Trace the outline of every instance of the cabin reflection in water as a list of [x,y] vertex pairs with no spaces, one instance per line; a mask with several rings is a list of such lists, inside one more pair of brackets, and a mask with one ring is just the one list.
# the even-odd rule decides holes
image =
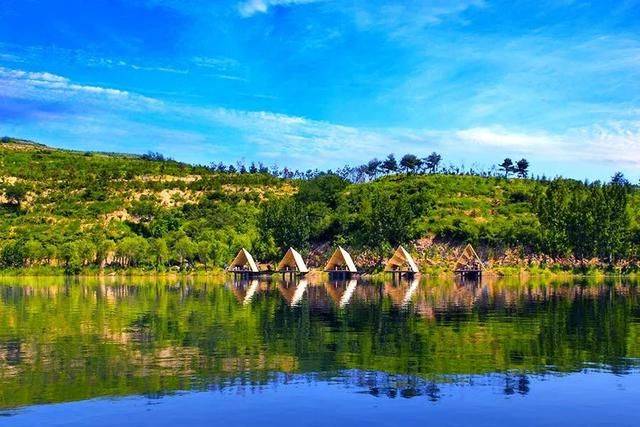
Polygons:
[[280,293],[290,307],[294,307],[300,304],[304,296],[308,283],[307,279],[301,279],[298,281],[283,281],[278,284],[278,289]]
[[[344,280],[320,281],[293,277],[292,280],[238,280],[229,282],[227,286],[233,293],[239,304],[246,305],[252,304],[260,294],[269,299],[279,298],[291,307],[304,307],[314,313],[331,315],[336,309],[347,309],[352,306],[383,307],[386,298],[395,309],[408,310],[427,321],[434,321],[439,318],[446,319],[457,313],[468,313],[474,310],[502,310],[515,305],[539,303],[557,297],[571,299],[586,297],[597,297],[608,288],[588,286],[506,286],[500,280],[486,277],[481,279],[460,278],[456,280],[435,282],[428,279],[404,279],[379,283],[356,279]],[[610,292],[628,293],[630,289],[621,285],[616,287]]]
[[357,286],[358,282],[355,278],[350,280],[342,281],[338,280],[327,282],[324,286],[329,296],[333,301],[339,308],[344,308],[348,304],[352,297]]
[[389,296],[392,301],[394,306],[404,308],[408,306],[417,290],[420,284],[420,279],[415,277],[409,281],[394,281],[391,283],[386,283],[384,286],[384,294]]
[[[236,298],[241,304],[246,305],[250,304],[254,296],[258,291],[260,287],[260,282],[256,279],[251,280],[241,280],[233,281],[230,287],[232,291]],[[267,284],[263,284],[263,286]]]

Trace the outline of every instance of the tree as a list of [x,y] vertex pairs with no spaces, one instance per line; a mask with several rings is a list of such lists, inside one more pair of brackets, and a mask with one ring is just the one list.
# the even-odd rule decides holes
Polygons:
[[211,260],[212,244],[213,243],[206,239],[200,241],[196,243],[195,247],[198,260],[203,264],[206,270]]
[[138,266],[146,261],[150,249],[148,241],[140,236],[129,236],[118,242],[116,249],[116,255],[120,260],[121,264],[125,267],[132,266]]
[[376,158],[374,158],[367,163],[366,168],[366,173],[370,178],[371,179],[375,179],[380,171],[381,165],[382,165],[382,161],[381,161]]
[[536,211],[541,227],[541,244],[543,251],[552,256],[563,256],[570,252],[571,248],[568,232],[568,197],[570,190],[564,181],[558,180],[550,184],[538,200],[536,204]]
[[327,174],[323,173],[312,179],[300,183],[300,187],[295,197],[299,201],[308,204],[315,202],[320,202],[326,204],[329,208],[334,209],[337,207],[342,191],[349,186],[349,182],[337,175],[333,174]]
[[173,248],[173,252],[177,258],[179,262],[182,270],[185,266],[185,263],[191,261],[196,253],[197,249],[196,245],[192,241],[188,236],[183,236],[177,240],[174,244]]
[[394,154],[389,154],[386,159],[382,162],[381,168],[384,172],[388,174],[392,173],[396,173],[398,169],[398,164]]
[[5,186],[4,190],[5,192],[5,196],[9,202],[19,207],[20,207],[26,196],[28,192],[27,188],[24,184],[20,183],[16,183]]
[[151,247],[151,253],[153,257],[153,261],[156,268],[165,266],[169,258],[169,249],[166,240],[162,238],[157,238],[152,240]]
[[24,254],[27,261],[29,265],[34,265],[39,263],[46,258],[46,252],[44,247],[40,241],[36,240],[28,240],[24,245]]
[[78,245],[74,242],[67,242],[61,246],[60,251],[60,256],[64,263],[65,269],[67,273],[77,273],[81,270],[82,266],[82,258],[79,252]]
[[109,257],[116,249],[116,245],[114,241],[110,239],[100,239],[95,243],[96,251],[96,263],[102,268],[106,263]]
[[525,159],[524,158],[516,162],[515,171],[520,178],[526,178],[528,175],[529,162]]
[[629,185],[629,181],[626,178],[622,172],[616,172],[612,177],[610,182],[615,185],[624,186],[625,186]]
[[500,163],[499,168],[503,171],[505,178],[508,178],[510,173],[514,172],[514,166],[513,161],[509,158],[505,158],[501,164]]
[[375,248],[380,248],[386,245],[396,246],[397,244],[404,243],[409,240],[413,215],[410,207],[411,205],[406,196],[400,195],[393,197],[390,194],[377,192],[370,197],[370,211],[366,213],[364,218],[365,224],[365,234],[368,246]]
[[425,160],[426,166],[431,174],[435,173],[442,159],[441,155],[435,152],[432,152]]
[[307,206],[292,198],[287,198],[283,199],[278,199],[265,203],[259,219],[259,228],[263,234],[263,238],[267,239],[272,238],[275,244],[280,250],[284,250],[289,247],[293,247],[304,249],[308,247],[311,233],[311,220]]
[[90,239],[86,238],[82,238],[74,242],[77,246],[80,259],[83,266],[90,264],[94,262],[96,257],[96,246]]
[[408,173],[413,172],[421,166],[422,160],[415,155],[411,154],[405,154],[402,158],[400,162],[400,166]]
[[27,256],[23,242],[17,241],[8,241],[2,248],[0,252],[0,263],[5,267],[12,267],[19,268],[24,266],[25,260]]
[[587,259],[596,257],[611,264],[627,254],[631,239],[631,222],[628,209],[629,190],[628,186],[613,184],[603,185],[597,182],[589,185],[563,180],[554,180],[537,203],[537,212],[541,227],[541,243],[545,252],[553,256],[571,253],[578,259]]

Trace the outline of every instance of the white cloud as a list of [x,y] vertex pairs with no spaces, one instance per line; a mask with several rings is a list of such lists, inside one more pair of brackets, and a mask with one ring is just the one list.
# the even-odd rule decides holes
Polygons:
[[199,56],[192,59],[193,63],[201,67],[207,68],[211,68],[215,69],[219,71],[227,71],[235,69],[239,67],[239,62],[233,58],[223,57],[203,57]]
[[533,152],[552,149],[559,142],[556,137],[545,133],[530,133],[510,131],[501,126],[493,127],[481,127],[465,129],[452,132],[449,136],[457,141],[482,147],[489,148],[500,148],[517,151],[522,153]]
[[626,120],[609,121],[553,132],[531,129],[517,129],[499,124],[437,131],[429,128],[373,128],[349,126],[302,117],[263,111],[247,111],[224,108],[212,108],[171,103],[112,88],[79,84],[59,75],[0,68],[0,84],[3,88],[2,96],[30,100],[45,100],[73,104],[76,112],[62,120],[53,116],[48,120],[40,120],[35,127],[23,124],[11,127],[0,120],[0,133],[24,132],[14,136],[30,137],[29,130],[37,129],[38,134],[51,139],[41,142],[75,141],[75,148],[121,150],[137,147],[141,151],[157,146],[171,147],[170,154],[179,158],[205,163],[222,159],[229,161],[243,156],[258,160],[270,159],[295,168],[335,167],[348,163],[354,164],[393,152],[399,155],[410,152],[423,156],[434,150],[442,153],[446,159],[458,160],[481,159],[488,167],[503,156],[525,156],[535,164],[558,166],[558,170],[577,169],[580,178],[592,175],[594,165],[608,164],[611,171],[626,167],[637,171],[640,166],[640,111],[632,110]]
[[115,102],[122,108],[142,108],[157,107],[161,105],[161,101],[126,91],[105,87],[79,84],[71,82],[68,78],[46,72],[30,72],[0,67],[0,85],[3,89],[2,96],[7,97],[30,100],[39,100],[60,102],[80,99],[85,102],[93,102],[99,104],[104,104],[108,101]]
[[569,129],[561,133],[553,133],[536,130],[512,130],[499,125],[455,130],[440,131],[429,129],[383,128],[358,128],[304,118],[266,112],[253,112],[228,109],[203,109],[196,113],[207,119],[240,132],[243,138],[255,146],[260,156],[290,159],[307,165],[324,164],[356,163],[375,156],[383,156],[391,152],[398,154],[413,152],[419,155],[425,155],[434,150],[461,158],[469,154],[481,154],[483,159],[490,158],[493,163],[502,156],[524,156],[544,163],[573,164],[593,164],[610,163],[615,166],[640,167],[640,118],[635,121],[612,122],[585,127]]
[[238,4],[238,11],[242,17],[250,17],[260,13],[266,13],[271,8],[275,6],[289,6],[319,2],[324,0],[247,0]]
[[353,18],[356,26],[361,30],[378,31],[383,31],[394,37],[414,36],[425,28],[440,24],[445,20],[458,19],[466,11],[472,8],[481,8],[486,6],[485,0],[429,0],[427,1],[388,1],[383,3],[366,1],[355,2],[351,6],[343,8],[343,12],[350,14]]
[[461,147],[470,147],[481,150],[495,150],[507,154],[513,154],[536,157],[545,161],[551,161],[589,164],[608,163],[630,167],[640,167],[640,117],[636,120],[615,121],[583,127],[571,128],[561,133],[551,133],[536,131],[525,132],[508,130],[501,126],[473,128],[444,133],[439,135],[442,141],[447,140]]

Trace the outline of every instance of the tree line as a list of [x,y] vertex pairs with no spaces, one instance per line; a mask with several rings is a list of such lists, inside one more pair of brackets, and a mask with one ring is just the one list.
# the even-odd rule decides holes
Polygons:
[[628,206],[631,191],[631,187],[621,175],[616,175],[610,183],[606,184],[598,182],[585,185],[563,180],[552,181],[536,202],[536,211],[540,224],[540,249],[551,256],[565,256],[572,255],[579,259],[598,258],[607,262],[613,263],[628,256],[633,244],[637,244],[637,236],[633,235],[631,218]]
[[[244,161],[239,161],[234,164],[216,163],[209,165],[210,170],[220,173],[241,174],[269,174],[276,177],[287,179],[312,179],[322,174],[334,174],[353,183],[360,183],[373,180],[379,177],[401,173],[408,174],[434,174],[439,173],[451,175],[471,175],[487,177],[494,176],[503,176],[507,178],[514,174],[520,178],[527,178],[529,174],[529,162],[524,158],[514,162],[511,158],[506,158],[499,164],[487,170],[477,169],[453,165],[444,165],[442,155],[437,152],[433,152],[424,158],[410,152],[398,158],[392,153],[383,159],[374,158],[365,163],[356,166],[346,165],[335,170],[330,170],[309,169],[305,171],[291,169],[287,167],[281,168],[277,165],[268,166],[261,162],[251,162],[248,166]],[[149,159],[161,159],[163,155],[156,153],[150,153],[144,156]]]

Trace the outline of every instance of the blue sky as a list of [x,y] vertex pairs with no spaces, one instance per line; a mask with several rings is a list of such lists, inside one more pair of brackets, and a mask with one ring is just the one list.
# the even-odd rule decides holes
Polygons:
[[245,160],[304,169],[311,167],[325,168],[357,163],[392,152],[425,155],[435,150],[442,153],[446,163],[487,168],[506,157],[530,159],[534,173],[582,178],[607,178],[619,169],[635,180],[640,179],[640,1],[551,1],[439,0],[435,1],[347,0],[91,0],[40,1],[32,0],[3,0],[0,6],[0,134],[32,139],[57,147],[141,153],[152,150],[192,163]]

